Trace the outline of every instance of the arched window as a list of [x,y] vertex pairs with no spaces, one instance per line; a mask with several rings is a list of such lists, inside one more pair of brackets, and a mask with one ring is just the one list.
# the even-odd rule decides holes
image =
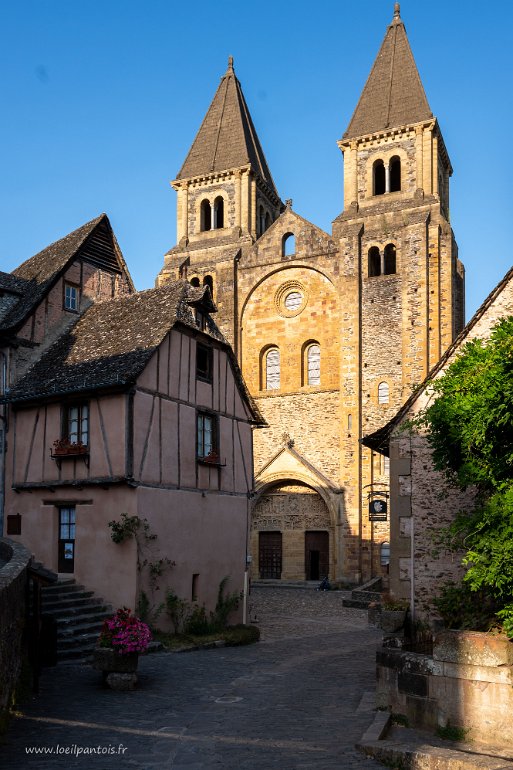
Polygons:
[[381,382],[378,386],[378,404],[389,404],[389,385],[385,382]]
[[295,254],[295,237],[293,233],[287,233],[283,236],[282,243],[282,256],[290,256]]
[[380,548],[380,560],[381,566],[386,567],[390,564],[390,542],[382,542]]
[[385,168],[383,160],[376,160],[373,165],[373,195],[381,195],[385,193],[386,189],[385,172]]
[[396,274],[396,249],[394,244],[386,244],[384,251],[384,274],[387,275]]
[[390,192],[401,191],[401,162],[399,156],[395,156],[391,158],[389,166],[390,180]]
[[368,277],[375,277],[380,276],[381,272],[381,260],[379,248],[374,246],[369,249],[368,256]]
[[265,390],[276,390],[280,388],[280,351],[276,346],[268,349],[264,356],[265,366]]
[[222,196],[217,196],[214,202],[214,229],[219,229],[224,228],[224,201]]
[[194,287],[200,287],[200,281],[198,277],[193,277],[192,279],[191,277],[190,284]]
[[200,215],[201,219],[200,226],[201,231],[207,231],[211,230],[212,223],[211,218],[212,220],[211,213],[212,215],[210,200],[204,199],[201,203]]
[[306,351],[306,364],[307,384],[311,386],[320,385],[320,347],[319,343],[309,344]]
[[269,213],[270,212],[266,212],[265,217],[265,230],[267,230],[270,226],[272,222],[271,221],[271,217]]
[[212,297],[213,297],[213,279],[211,275],[205,275],[203,279],[203,286],[209,286]]
[[265,218],[263,206],[259,206],[258,215],[258,223],[259,234],[262,235],[265,231]]

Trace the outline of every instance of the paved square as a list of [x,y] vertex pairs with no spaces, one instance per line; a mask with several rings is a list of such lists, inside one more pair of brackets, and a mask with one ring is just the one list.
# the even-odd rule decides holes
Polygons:
[[[313,769],[372,770],[383,766],[355,751],[353,746],[373,719],[372,700],[368,693],[374,689],[375,647],[380,635],[368,627],[365,611],[342,608],[342,592],[321,593],[308,589],[255,587],[251,596],[251,612],[262,628],[262,642],[247,647],[212,649],[179,654],[159,653],[142,657],[139,664],[139,684],[134,692],[116,692],[103,688],[99,674],[86,665],[63,665],[43,671],[40,695],[24,706],[22,715],[14,720],[0,748],[0,768],[33,768],[40,770],[64,768],[155,770],[202,770]],[[50,749],[53,753],[26,753],[31,748]]]

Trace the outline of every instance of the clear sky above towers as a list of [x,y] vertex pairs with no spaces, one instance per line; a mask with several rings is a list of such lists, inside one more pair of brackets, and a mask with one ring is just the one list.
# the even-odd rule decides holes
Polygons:
[[[110,219],[138,289],[151,287],[163,263],[163,253],[175,243],[175,195],[168,183],[178,172],[227,64],[231,54],[281,199],[292,198],[295,211],[329,232],[342,207],[342,156],[335,143],[345,131],[393,13],[394,3],[389,0],[260,3],[196,0],[195,4],[161,0],[84,0],[24,0],[2,4],[0,20],[0,58],[2,119],[0,123],[0,270],[8,271],[51,242],[105,211]],[[403,0],[400,10],[432,111],[439,120],[454,170],[451,185],[451,220],[467,271],[467,318],[513,263],[513,154],[510,137],[513,120],[513,3],[503,0],[487,5],[475,0],[429,4]]]

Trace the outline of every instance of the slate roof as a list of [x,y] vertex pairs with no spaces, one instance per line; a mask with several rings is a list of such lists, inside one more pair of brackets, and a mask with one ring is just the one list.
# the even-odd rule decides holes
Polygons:
[[343,139],[347,139],[374,133],[390,128],[418,123],[433,118],[408,40],[405,27],[400,15],[399,4],[396,2],[394,18],[387,30],[385,37]]
[[239,82],[234,72],[232,56],[230,57],[227,71],[224,75],[181,169],[176,179],[192,178],[251,164],[252,168],[275,194],[278,195]]
[[462,346],[476,324],[493,304],[503,290],[513,279],[513,266],[487,297],[470,320],[428,374],[424,380],[413,392],[391,420],[375,432],[362,438],[361,443],[384,454],[388,455],[390,438],[395,427],[399,425],[406,416],[417,399],[446,365],[458,348]]
[[25,289],[26,284],[24,280],[17,278],[13,275],[11,273],[7,273],[0,271],[0,291],[8,291],[6,292],[22,295]]
[[[114,388],[123,389],[133,384],[171,328],[178,323],[191,327],[197,332],[198,328],[192,308],[198,306],[208,313],[216,310],[208,286],[195,288],[185,281],[176,281],[158,288],[119,297],[107,301],[93,303],[71,328],[66,331],[30,369],[10,392],[9,399],[13,403]],[[230,347],[213,321],[209,319],[207,333],[226,347],[235,366],[235,374],[253,412],[256,422],[263,422],[256,406],[249,395]]]
[[[76,256],[82,246],[98,227],[107,227],[112,239],[113,246],[120,267],[126,272],[129,282],[132,282],[111,228],[110,223],[106,214],[102,214],[44,249],[24,262],[11,273],[11,283],[22,296],[20,300],[4,319],[0,325],[2,331],[18,328],[25,320],[35,307],[39,304],[67,266]],[[7,273],[0,274],[5,277]]]

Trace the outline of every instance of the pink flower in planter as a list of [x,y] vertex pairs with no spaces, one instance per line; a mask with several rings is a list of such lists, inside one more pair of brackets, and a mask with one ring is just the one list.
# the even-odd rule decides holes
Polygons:
[[99,646],[113,649],[122,654],[136,653],[145,652],[152,637],[151,632],[148,626],[138,618],[132,615],[130,609],[124,607],[117,610],[116,614],[112,618],[105,620],[102,631],[99,638]]

